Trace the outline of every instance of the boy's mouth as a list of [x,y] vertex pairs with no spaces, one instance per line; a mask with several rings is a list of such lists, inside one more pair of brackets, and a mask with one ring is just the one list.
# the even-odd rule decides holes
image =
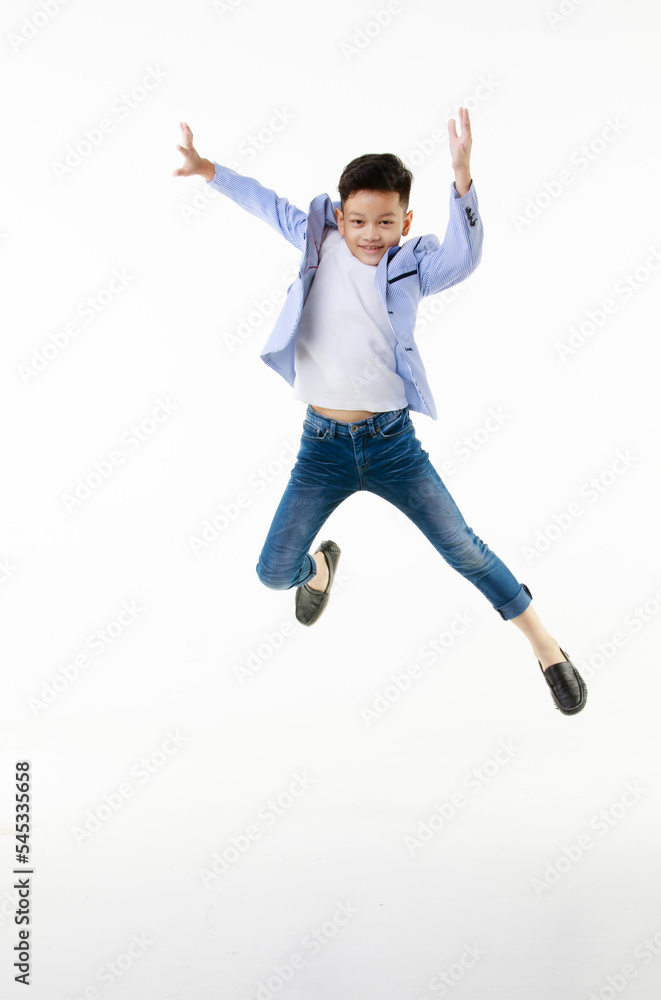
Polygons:
[[370,253],[371,252],[375,252],[383,248],[382,246],[371,246],[359,245],[361,249],[362,249],[366,252]]

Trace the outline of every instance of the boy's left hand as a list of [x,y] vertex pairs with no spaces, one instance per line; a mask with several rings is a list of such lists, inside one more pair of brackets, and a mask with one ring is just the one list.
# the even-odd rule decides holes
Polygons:
[[458,116],[461,129],[461,136],[458,136],[454,118],[448,120],[449,142],[452,166],[455,171],[469,169],[469,165],[472,140],[468,109],[460,106]]

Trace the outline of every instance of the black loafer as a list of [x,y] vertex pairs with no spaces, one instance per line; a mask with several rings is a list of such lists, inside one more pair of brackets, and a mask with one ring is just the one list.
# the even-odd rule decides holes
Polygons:
[[540,667],[549,687],[556,706],[563,714],[568,715],[576,714],[584,708],[587,698],[587,689],[585,683],[574,665],[565,651],[561,647],[561,652],[566,660],[550,665],[545,671],[538,660]]
[[297,588],[295,604],[295,614],[298,621],[302,624],[308,626],[316,622],[327,606],[334,577],[341,551],[337,544],[330,540],[326,540],[321,542],[318,548],[323,552],[327,559],[329,571],[329,578],[326,588],[323,592],[310,588],[307,583]]

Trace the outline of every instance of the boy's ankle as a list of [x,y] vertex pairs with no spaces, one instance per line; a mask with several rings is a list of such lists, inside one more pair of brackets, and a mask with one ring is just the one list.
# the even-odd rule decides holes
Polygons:
[[308,586],[315,590],[322,592],[325,590],[328,584],[330,573],[326,557],[322,550],[317,550],[313,557],[317,565],[317,573],[312,579],[308,581]]

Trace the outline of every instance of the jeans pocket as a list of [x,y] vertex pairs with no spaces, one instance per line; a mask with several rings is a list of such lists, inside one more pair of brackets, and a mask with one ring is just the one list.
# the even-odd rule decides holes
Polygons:
[[413,428],[409,413],[408,408],[404,408],[396,412],[392,418],[378,427],[379,434],[384,438],[389,439],[393,438]]
[[319,427],[314,423],[306,418],[303,423],[302,438],[306,440],[321,440],[325,438],[328,432],[327,429]]

